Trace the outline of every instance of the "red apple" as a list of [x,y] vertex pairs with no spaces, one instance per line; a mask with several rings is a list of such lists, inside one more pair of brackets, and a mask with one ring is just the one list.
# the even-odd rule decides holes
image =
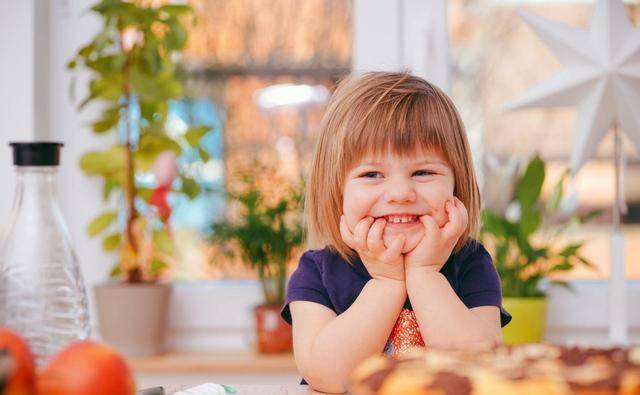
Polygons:
[[11,368],[3,395],[34,395],[36,386],[35,364],[33,356],[26,342],[21,336],[10,330],[5,328],[0,328],[0,349],[8,350],[11,357]]
[[38,395],[133,395],[135,391],[135,382],[132,374],[124,358],[111,347],[92,341],[80,341],[72,344],[55,355],[38,377]]

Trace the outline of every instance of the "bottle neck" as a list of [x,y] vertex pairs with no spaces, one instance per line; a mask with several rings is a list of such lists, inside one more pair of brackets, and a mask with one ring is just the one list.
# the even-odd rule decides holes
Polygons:
[[57,166],[16,166],[16,173],[17,178],[16,189],[16,197],[24,204],[29,204],[29,202],[41,201],[44,197],[47,200],[53,200],[55,197],[55,179],[57,172]]

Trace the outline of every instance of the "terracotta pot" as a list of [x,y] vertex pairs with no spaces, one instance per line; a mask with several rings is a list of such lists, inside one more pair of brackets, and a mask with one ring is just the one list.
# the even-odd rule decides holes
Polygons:
[[264,353],[275,353],[290,352],[292,349],[292,334],[291,327],[280,317],[280,306],[275,306],[261,305],[254,308],[255,321],[256,323],[257,344],[259,352]]
[[164,344],[171,288],[169,284],[150,283],[138,284],[114,283],[106,283],[94,287],[101,336],[104,341],[118,349],[123,354],[129,357],[158,355],[164,351]]

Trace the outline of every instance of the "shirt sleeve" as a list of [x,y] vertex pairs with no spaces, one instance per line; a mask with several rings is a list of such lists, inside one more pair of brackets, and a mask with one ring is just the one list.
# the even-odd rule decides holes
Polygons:
[[289,280],[284,304],[281,310],[281,316],[287,323],[292,324],[292,320],[289,306],[292,301],[308,301],[318,303],[335,311],[322,280],[319,264],[315,261],[313,251],[306,251],[301,257],[297,269],[294,271]]
[[500,309],[501,327],[507,325],[511,320],[511,316],[502,306],[501,284],[499,276],[490,255],[480,243],[476,243],[477,247],[465,258],[461,266],[459,294],[463,303],[469,308],[484,306],[495,306]]

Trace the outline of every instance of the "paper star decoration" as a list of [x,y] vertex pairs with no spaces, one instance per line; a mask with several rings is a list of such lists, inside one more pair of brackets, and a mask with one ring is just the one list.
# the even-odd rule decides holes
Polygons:
[[574,144],[570,160],[571,171],[574,176],[585,162],[594,155],[599,144],[614,123],[619,125],[640,152],[640,28],[634,27],[621,0],[598,0],[595,6],[589,31],[554,22],[527,12],[520,12],[521,16],[547,45],[564,67],[538,85],[506,105],[508,109],[536,107],[578,106],[577,122],[573,133]]

